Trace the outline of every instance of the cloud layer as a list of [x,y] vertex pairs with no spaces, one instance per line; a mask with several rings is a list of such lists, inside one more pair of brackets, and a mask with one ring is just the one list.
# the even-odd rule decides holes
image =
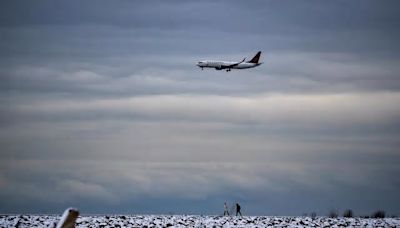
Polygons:
[[[55,213],[69,206],[77,206],[85,213],[173,213],[220,214],[224,201],[242,203],[245,214],[282,215],[300,214],[313,211],[323,214],[334,208],[342,209],[351,208],[361,215],[380,208],[399,214],[399,164],[400,123],[399,32],[397,23],[400,19],[396,0],[382,4],[371,1],[299,2],[254,1],[250,4],[242,1],[183,1],[121,2],[92,1],[78,2],[42,1],[38,2],[7,1],[0,3],[0,137],[0,213],[41,212]],[[252,70],[227,72],[197,69],[194,62],[204,59],[223,59],[235,61],[244,57],[250,58],[259,50],[263,51],[261,66]]]

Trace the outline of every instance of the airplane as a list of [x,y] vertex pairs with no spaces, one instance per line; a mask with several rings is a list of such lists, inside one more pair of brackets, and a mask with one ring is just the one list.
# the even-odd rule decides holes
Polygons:
[[200,61],[196,64],[199,67],[203,70],[203,68],[214,68],[217,70],[221,70],[225,69],[227,73],[228,72],[232,70],[230,69],[244,69],[256,67],[262,64],[259,60],[260,59],[261,51],[260,51],[249,61],[245,62],[245,57],[242,61],[238,62],[217,61],[212,61],[208,60]]

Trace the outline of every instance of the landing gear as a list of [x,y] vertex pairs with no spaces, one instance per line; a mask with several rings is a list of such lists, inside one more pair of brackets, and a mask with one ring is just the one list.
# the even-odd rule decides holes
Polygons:
[[202,68],[201,66],[201,70],[204,70],[203,66]]
[[232,70],[228,68],[226,71],[227,72],[228,72]]

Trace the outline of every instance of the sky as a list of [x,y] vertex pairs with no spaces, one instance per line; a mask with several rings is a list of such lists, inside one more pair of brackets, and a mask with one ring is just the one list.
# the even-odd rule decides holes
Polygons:
[[[0,3],[0,213],[61,213],[66,207],[75,206],[84,214],[223,214],[223,203],[241,203],[243,215],[300,215],[313,212],[324,216],[331,210],[352,209],[356,215],[366,215],[383,208],[388,214],[400,215],[400,69],[400,3],[396,1],[286,1],[179,1],[99,1],[7,0]],[[228,72],[197,68],[196,62],[204,59],[235,61],[252,58],[257,51],[262,51],[262,65],[256,68]]]

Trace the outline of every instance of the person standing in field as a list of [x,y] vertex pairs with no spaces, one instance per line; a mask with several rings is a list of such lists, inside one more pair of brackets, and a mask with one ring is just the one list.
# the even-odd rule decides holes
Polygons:
[[237,204],[236,202],[236,215],[237,217],[239,213],[240,215],[241,216],[242,216],[241,211],[241,207],[238,202]]
[[224,216],[226,215],[230,216],[229,215],[228,207],[226,202],[224,202]]

